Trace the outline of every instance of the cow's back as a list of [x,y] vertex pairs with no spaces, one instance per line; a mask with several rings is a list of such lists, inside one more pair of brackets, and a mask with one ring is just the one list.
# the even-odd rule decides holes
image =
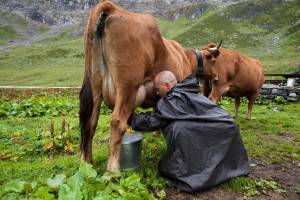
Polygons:
[[258,60],[250,57],[245,56],[240,54],[240,67],[243,69],[240,71],[242,76],[246,80],[250,82],[254,89],[261,88],[264,82],[264,71],[262,63]]
[[[143,65],[148,66],[152,65],[157,56],[155,49],[162,40],[155,18],[147,14],[133,13],[126,11],[121,10],[108,17],[105,27],[105,49],[108,51],[107,54],[119,62],[124,62],[124,64],[129,66],[132,62],[143,63]],[[134,66],[137,67],[145,67],[143,66]]]

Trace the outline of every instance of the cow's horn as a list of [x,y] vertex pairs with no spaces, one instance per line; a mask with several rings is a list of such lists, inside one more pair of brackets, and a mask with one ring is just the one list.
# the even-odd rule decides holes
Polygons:
[[222,44],[223,40],[222,39],[220,43],[217,48],[218,50],[219,48]]
[[217,47],[214,47],[212,48],[207,49],[211,51],[217,50]]

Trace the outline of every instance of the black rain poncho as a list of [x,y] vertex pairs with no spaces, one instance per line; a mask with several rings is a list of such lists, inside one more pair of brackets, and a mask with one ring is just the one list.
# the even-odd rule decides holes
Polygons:
[[161,128],[167,143],[167,150],[164,154],[158,165],[159,172],[168,179],[170,183],[185,192],[194,192],[220,183],[230,178],[242,175],[247,175],[249,172],[249,166],[247,154],[239,133],[239,129],[232,118],[222,109],[205,97],[199,94],[199,87],[197,79],[193,75],[179,83],[164,97],[159,100],[155,112],[150,112],[131,115],[129,122],[133,129],[140,131],[154,131]]

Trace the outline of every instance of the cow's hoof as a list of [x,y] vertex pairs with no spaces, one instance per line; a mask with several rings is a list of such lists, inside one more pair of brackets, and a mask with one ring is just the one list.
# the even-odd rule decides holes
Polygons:
[[118,160],[113,158],[110,158],[108,162],[107,169],[108,171],[116,173],[120,172],[120,165]]
[[84,160],[84,155],[85,154],[81,153],[80,159],[84,161],[85,159]]
[[82,153],[81,156],[81,160],[86,162],[90,164],[93,164],[93,158],[92,160],[91,156],[84,156],[84,153]]

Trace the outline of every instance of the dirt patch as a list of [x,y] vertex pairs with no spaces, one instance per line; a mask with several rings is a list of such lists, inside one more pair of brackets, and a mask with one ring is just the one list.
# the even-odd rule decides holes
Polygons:
[[172,200],[190,200],[195,199],[208,200],[233,200],[242,200],[243,198],[244,197],[240,194],[235,193],[231,191],[225,190],[221,188],[215,187],[213,187],[208,190],[200,192],[193,194],[189,194],[183,193],[173,188],[169,188],[166,190],[167,198],[167,199]]
[[[277,193],[273,191],[261,191],[262,194],[247,199],[254,200],[300,200],[300,195],[295,192],[296,188],[300,183],[300,171],[299,162],[291,162],[287,164],[263,164],[262,162],[256,161],[254,167],[251,167],[251,171],[249,177],[257,179],[273,180],[277,182],[281,187],[287,191],[287,196]],[[199,199],[204,200],[240,200],[244,199],[243,195],[220,187],[214,187],[207,189],[209,190],[199,192],[194,194],[189,194],[181,192],[172,187],[168,187],[166,190],[167,195],[167,199],[172,200],[174,199],[179,200]]]
[[292,162],[285,164],[264,164],[260,162],[254,167],[251,168],[250,178],[251,177],[257,179],[261,178],[264,179],[271,179],[275,181],[281,186],[288,192],[287,196],[282,199],[300,200],[300,195],[299,195],[295,193],[296,187],[300,185],[300,172],[299,161],[297,162]]

